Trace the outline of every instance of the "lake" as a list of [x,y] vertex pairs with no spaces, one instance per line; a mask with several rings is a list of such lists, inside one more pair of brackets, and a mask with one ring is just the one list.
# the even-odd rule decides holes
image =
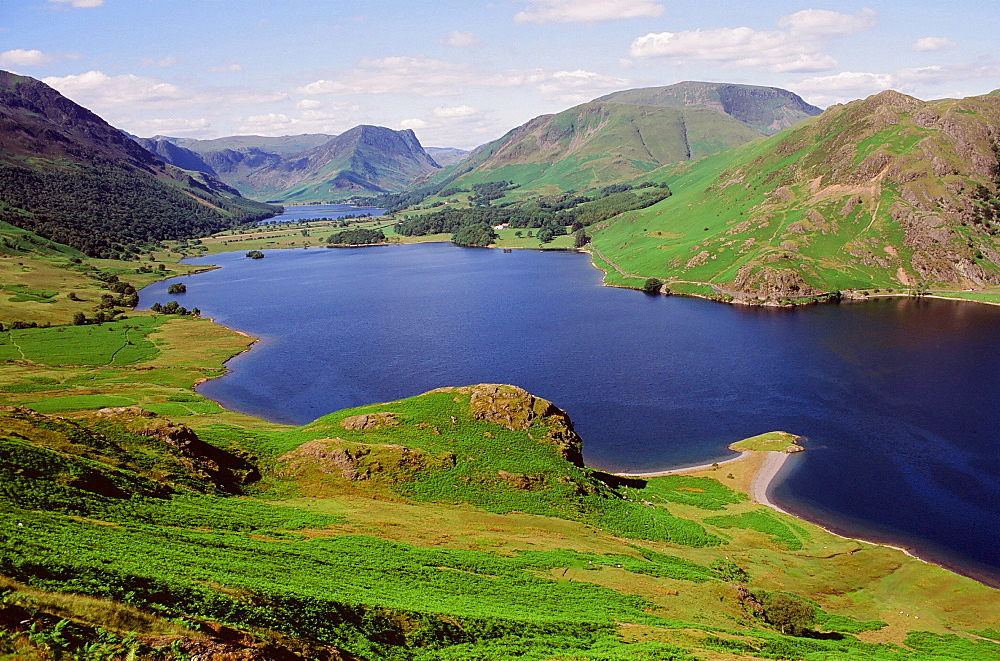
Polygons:
[[322,218],[335,219],[350,215],[359,216],[366,214],[375,217],[384,215],[385,209],[374,207],[364,207],[347,204],[322,204],[318,205],[293,205],[284,206],[284,212],[277,216],[257,222],[260,224],[293,223],[304,222]]
[[166,295],[167,280],[142,290],[141,306],[173,300],[262,340],[229,364],[229,375],[200,385],[198,391],[230,408],[279,422],[303,424],[336,409],[411,396],[440,386],[495,382],[516,384],[568,411],[584,441],[586,463],[610,471],[653,470],[727,458],[729,443],[764,431],[783,430],[806,436],[806,452],[792,456],[771,494],[784,508],[846,534],[912,547],[918,555],[1000,586],[1000,366],[1000,308],[961,302],[896,299],[782,310],[731,306],[690,298],[654,296],[601,286],[602,275],[585,255],[575,253],[462,249],[445,243],[405,246],[265,251],[266,259],[251,260],[233,252],[193,260],[224,268],[184,278],[187,294]]

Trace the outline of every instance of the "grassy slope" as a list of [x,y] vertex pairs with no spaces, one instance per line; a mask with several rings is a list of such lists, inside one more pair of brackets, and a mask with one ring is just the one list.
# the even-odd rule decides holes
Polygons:
[[[713,283],[729,293],[778,296],[803,295],[818,291],[924,288],[954,290],[972,287],[992,298],[999,269],[993,227],[970,220],[975,205],[968,196],[976,184],[991,186],[990,141],[983,131],[998,122],[1000,104],[986,97],[926,104],[892,92],[840,107],[762,142],[749,144],[677,169],[669,179],[673,197],[647,210],[626,214],[595,237],[594,246],[627,273],[673,281],[684,291],[686,281]],[[962,161],[955,152],[967,153]]]
[[467,188],[473,184],[509,180],[534,193],[553,194],[569,190],[582,190],[633,180],[662,165],[699,157],[756,138],[758,134],[731,117],[711,110],[634,106],[614,104],[584,104],[558,114],[537,118],[481,149],[454,168],[448,168],[433,177],[432,181],[450,180],[449,184]]
[[[143,497],[141,485],[160,480],[155,472],[115,460],[85,430],[98,424],[86,415],[72,414],[83,427],[66,444],[67,425],[3,418],[7,467],[43,461],[62,468],[12,474],[27,485],[3,492],[0,559],[5,573],[39,588],[123,599],[155,614],[224,622],[261,633],[274,630],[377,658],[523,658],[668,658],[679,647],[706,658],[859,654],[873,658],[910,658],[916,648],[942,644],[971,658],[991,658],[996,646],[946,638],[907,638],[914,628],[939,634],[1000,628],[997,592],[889,549],[834,537],[817,527],[757,506],[744,496],[756,458],[694,476],[673,476],[612,488],[565,460],[542,438],[558,426],[556,419],[535,417],[524,431],[473,418],[469,391],[449,391],[332,414],[302,428],[279,427],[223,411],[188,390],[194,381],[219,372],[219,362],[248,341],[203,319],[133,316],[128,346],[121,325],[16,331],[0,350],[19,347],[31,364],[0,364],[3,402],[67,411],[129,400],[195,427],[205,441],[254,454],[266,475],[249,500],[179,486],[171,499]],[[858,632],[833,641],[785,637],[748,615],[734,591],[707,566],[727,557],[749,572],[749,587],[797,594],[822,606],[827,628]],[[125,500],[102,496],[58,475],[85,475],[96,470],[134,495]],[[397,424],[366,430],[344,428],[344,418],[387,411],[395,414]],[[103,438],[148,452],[171,453],[104,423]],[[155,618],[143,631],[170,626]],[[903,645],[877,648],[863,641]]]

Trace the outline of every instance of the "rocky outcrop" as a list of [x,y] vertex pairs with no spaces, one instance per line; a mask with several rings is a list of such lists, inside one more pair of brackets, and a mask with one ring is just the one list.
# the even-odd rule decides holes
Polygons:
[[260,479],[260,473],[249,457],[223,450],[200,440],[195,432],[189,428],[159,417],[155,413],[136,407],[115,407],[100,409],[95,416],[112,419],[122,423],[133,433],[162,441],[180,461],[187,470],[209,481],[221,490],[230,493],[242,493],[242,487]]
[[547,428],[545,435],[540,441],[553,444],[561,456],[577,466],[583,466],[582,451],[582,439],[577,435],[567,414],[547,400],[539,398],[516,386],[499,384],[481,384],[474,386],[440,389],[432,392],[457,392],[470,395],[469,404],[471,416],[475,419],[482,420],[516,431],[526,431],[536,422]]
[[378,413],[365,414],[344,418],[340,424],[346,430],[359,431],[380,429],[386,427],[400,425],[398,417],[395,413],[389,412],[382,412]]

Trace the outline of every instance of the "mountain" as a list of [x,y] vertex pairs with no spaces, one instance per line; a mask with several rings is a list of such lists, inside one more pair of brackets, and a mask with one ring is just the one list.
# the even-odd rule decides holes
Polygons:
[[1000,98],[988,95],[963,99],[925,102],[891,90],[832,109],[761,143],[747,145],[677,170],[668,180],[674,196],[646,210],[625,215],[596,234],[593,246],[625,273],[689,282],[676,284],[712,295],[742,299],[799,297],[846,289],[969,289],[1000,283],[1000,195],[1000,143]]
[[443,167],[457,163],[461,161],[468,156],[470,151],[456,148],[438,147],[424,147],[427,154],[438,164]]
[[273,216],[279,209],[247,200],[208,177],[195,177],[167,164],[90,111],[69,100],[38,80],[0,71],[0,220],[96,256],[135,255],[140,247],[162,240],[202,235],[237,223]]
[[[195,140],[165,137],[137,138],[139,144],[177,167],[211,174],[245,195],[266,199],[311,202],[342,198],[358,193],[378,193],[403,190],[417,179],[439,170],[440,166],[423,148],[412,131],[395,131],[382,127],[362,125],[337,136],[310,134],[272,138],[257,136],[233,136],[211,140]],[[460,160],[467,152],[455,149],[440,149],[439,153],[450,162]]]
[[384,127],[361,125],[339,135],[321,145],[296,155],[262,167],[247,176],[247,183],[258,197],[290,202],[304,202],[333,199],[358,193],[373,192],[378,193],[402,190],[419,178],[438,170],[440,166],[425,152],[412,130],[396,131]]
[[763,135],[772,135],[809,117],[819,115],[823,110],[807,103],[796,94],[779,88],[719,83],[695,82],[689,81],[663,87],[643,88],[616,92],[598,98],[594,102],[681,108],[708,108],[731,116]]
[[549,193],[592,188],[629,181],[660,167],[694,159],[746,143],[820,112],[792,93],[775,88],[705,83],[681,83],[670,86],[617,92],[553,115],[540,116],[479,148],[457,166],[436,178],[461,186],[507,179],[522,187]]

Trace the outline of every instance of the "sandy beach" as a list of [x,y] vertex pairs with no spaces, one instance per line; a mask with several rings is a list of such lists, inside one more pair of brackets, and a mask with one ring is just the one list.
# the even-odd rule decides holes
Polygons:
[[785,514],[790,514],[770,501],[767,495],[768,488],[790,455],[784,452],[771,451],[766,453],[763,464],[754,477],[751,484],[750,495],[757,502]]
[[615,474],[624,477],[648,478],[657,477],[694,472],[711,469],[715,466],[721,466],[730,463],[740,461],[752,453],[748,451],[745,451],[732,458],[721,461],[660,471],[635,473],[617,473]]

